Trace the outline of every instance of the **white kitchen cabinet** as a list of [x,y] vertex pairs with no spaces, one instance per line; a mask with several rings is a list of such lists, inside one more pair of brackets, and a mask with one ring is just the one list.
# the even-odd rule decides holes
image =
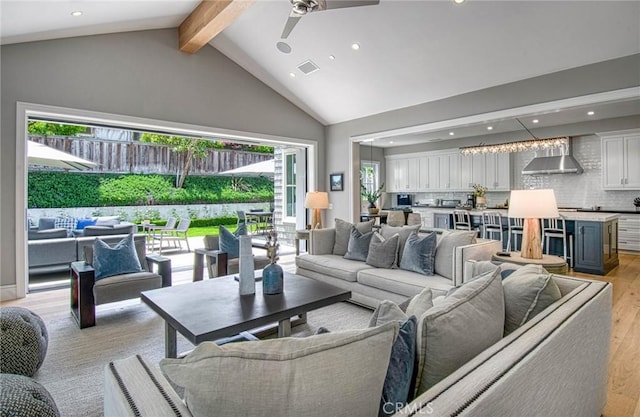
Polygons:
[[493,154],[485,154],[485,181],[484,185],[488,188],[489,191],[506,191],[510,190],[510,174],[509,153],[497,153]]
[[389,159],[386,163],[386,169],[387,173],[386,178],[386,188],[387,192],[396,192],[403,191],[404,179],[407,175],[406,170],[406,161],[398,159]]
[[418,191],[420,187],[419,184],[420,175],[419,168],[419,158],[409,158],[407,161],[407,175],[406,186],[407,184],[406,191]]
[[621,214],[619,218],[618,229],[618,248],[622,250],[640,251],[640,214]]
[[418,191],[422,191],[430,189],[429,164],[429,158],[425,156],[418,158]]
[[640,189],[640,146],[640,134],[639,134],[602,137],[602,165],[603,189],[612,190],[633,190]]
[[460,185],[462,190],[471,190],[474,184],[485,184],[486,180],[485,167],[485,155],[481,154],[477,154],[475,155],[460,155]]
[[[438,173],[437,185],[436,189],[443,191],[452,191],[461,189],[460,159],[460,155],[457,151],[452,153],[445,153],[438,155],[434,155],[433,159],[437,158],[438,164],[437,175]],[[430,166],[430,172],[435,172],[431,168]],[[430,183],[434,183],[430,179]],[[430,158],[430,164],[432,159]]]

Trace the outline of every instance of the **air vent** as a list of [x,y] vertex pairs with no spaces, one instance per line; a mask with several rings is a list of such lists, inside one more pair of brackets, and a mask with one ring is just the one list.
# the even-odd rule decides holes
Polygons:
[[296,67],[300,70],[300,71],[306,75],[308,75],[320,69],[319,68],[319,67],[311,61],[307,60]]

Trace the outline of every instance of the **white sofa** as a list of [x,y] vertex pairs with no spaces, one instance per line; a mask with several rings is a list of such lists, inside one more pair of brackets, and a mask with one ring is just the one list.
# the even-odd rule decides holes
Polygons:
[[[459,246],[443,245],[443,233],[438,236],[438,244],[435,256],[435,275],[429,276],[400,269],[373,268],[364,262],[346,259],[342,256],[333,254],[336,235],[336,228],[310,230],[309,252],[296,257],[296,273],[317,280],[352,291],[351,301],[375,309],[379,302],[385,299],[399,303],[419,293],[426,287],[444,292],[463,283],[464,264],[466,260],[490,260],[492,255],[501,250],[501,241],[479,239],[474,243]],[[453,237],[457,233],[469,233],[465,232],[446,231],[444,234]],[[450,249],[443,250],[443,246]]]
[[[502,338],[410,402],[404,409],[398,410],[397,416],[502,416],[537,417],[541,416],[592,417],[600,416],[606,402],[607,372],[612,313],[612,286],[608,283],[561,276],[552,276],[560,291],[561,297],[515,331]],[[105,389],[104,406],[105,416],[193,416],[190,411],[157,367],[139,356],[110,363],[105,370]],[[345,409],[339,416],[361,416],[357,409]],[[381,392],[371,393],[371,400],[377,403]],[[213,409],[206,415],[217,415]]]

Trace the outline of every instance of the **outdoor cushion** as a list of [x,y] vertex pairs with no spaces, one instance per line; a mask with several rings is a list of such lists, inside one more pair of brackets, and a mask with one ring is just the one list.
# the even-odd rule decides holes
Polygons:
[[97,216],[95,225],[100,226],[113,226],[120,223],[120,219],[119,216],[101,216],[103,217],[98,217]]
[[77,221],[76,228],[77,230],[81,230],[85,228],[87,226],[91,226],[96,225],[97,219],[94,219],[91,218],[87,219],[78,219]]
[[57,217],[55,220],[55,228],[62,228],[66,229],[70,231],[76,228],[77,219],[72,217],[64,216],[60,216],[62,217]]
[[62,228],[52,228],[54,229],[36,230],[28,230],[28,240],[39,240],[44,239],[63,238],[67,238],[67,230]]
[[95,282],[93,289],[94,301],[96,305],[108,303],[133,298],[139,297],[140,292],[155,289],[162,287],[162,278],[160,275],[146,271],[119,275],[103,278]]
[[185,388],[184,400],[194,416],[230,415],[247,416],[294,416],[317,417],[344,415],[348,412],[355,415],[374,416],[378,414],[379,404],[392,347],[398,333],[399,323],[393,322],[379,327],[321,334],[302,338],[284,338],[251,342],[232,343],[219,346],[211,342],[203,342],[183,359],[163,359],[160,363],[161,369],[174,384]]
[[40,218],[38,222],[38,230],[43,230],[52,229],[56,227],[55,225],[56,219],[54,218]]
[[106,277],[124,274],[128,273],[141,272],[142,268],[136,251],[133,235],[129,234],[113,247],[113,248],[98,238],[94,240],[93,249],[93,266],[95,270],[95,280],[97,281]]

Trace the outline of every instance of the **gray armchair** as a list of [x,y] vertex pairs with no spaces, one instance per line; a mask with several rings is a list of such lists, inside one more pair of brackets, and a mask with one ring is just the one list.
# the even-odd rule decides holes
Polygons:
[[[108,303],[139,297],[141,292],[172,285],[171,270],[171,262],[168,258],[156,255],[146,255],[145,235],[135,235],[134,240],[137,254],[143,271],[108,277],[95,281],[95,270],[87,261],[72,262],[71,267],[71,311],[80,328],[95,326],[95,306]],[[84,246],[85,260],[91,260],[93,256],[93,246]],[[157,268],[157,274],[153,269],[154,264]]]
[[[205,256],[209,279],[230,274],[237,274],[239,271],[239,259],[235,258],[229,259],[227,253],[220,251],[219,240],[219,235],[206,235],[204,239],[205,248],[207,252]],[[254,269],[262,269],[270,263],[270,259],[267,257],[265,251],[265,255],[254,255]],[[253,242],[253,247],[264,248],[264,243]]]

